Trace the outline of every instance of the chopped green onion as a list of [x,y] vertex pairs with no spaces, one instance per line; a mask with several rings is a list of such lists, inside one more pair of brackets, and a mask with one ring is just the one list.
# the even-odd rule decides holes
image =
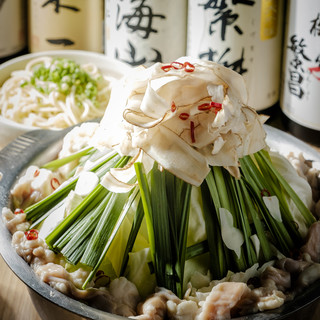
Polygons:
[[97,80],[95,80],[84,70],[75,61],[63,58],[54,58],[49,66],[46,67],[44,63],[37,64],[34,68],[30,82],[25,81],[20,85],[23,87],[29,84],[35,87],[40,92],[44,94],[48,94],[56,88],[61,94],[68,95],[74,92],[76,100],[80,105],[84,99],[90,99],[95,104],[97,104],[97,99],[98,87]]

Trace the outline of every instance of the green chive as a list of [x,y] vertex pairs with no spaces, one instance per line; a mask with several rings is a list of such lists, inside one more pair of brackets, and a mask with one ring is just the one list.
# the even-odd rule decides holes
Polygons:
[[78,152],[64,158],[55,160],[52,161],[47,163],[41,167],[52,171],[56,170],[60,167],[64,165],[80,158],[83,156],[87,155],[95,148],[91,147],[86,147],[88,148],[83,149]]

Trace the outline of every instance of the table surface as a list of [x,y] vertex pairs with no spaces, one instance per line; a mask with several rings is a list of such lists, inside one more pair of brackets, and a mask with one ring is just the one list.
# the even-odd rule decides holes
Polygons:
[[15,274],[11,271],[4,261],[0,255],[0,281],[1,285],[0,296],[0,319],[5,320],[41,320],[36,311],[34,307],[28,292],[27,288],[21,280],[17,278]]
[[[0,293],[0,320],[28,320],[30,319],[35,320],[41,320],[34,307],[25,285],[16,277],[3,260],[0,255],[0,282],[2,286]],[[320,319],[320,308],[317,308],[316,315],[315,313],[314,319]],[[314,147],[314,148],[320,152],[320,148]]]

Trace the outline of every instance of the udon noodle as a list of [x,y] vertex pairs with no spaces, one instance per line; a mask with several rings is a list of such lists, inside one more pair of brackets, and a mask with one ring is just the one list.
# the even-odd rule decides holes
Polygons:
[[[24,70],[20,70],[14,71],[9,79],[5,81],[3,85],[0,89],[0,114],[4,117],[8,119],[25,125],[43,128],[59,129],[68,127],[83,121],[99,118],[103,115],[109,100],[110,90],[110,80],[100,72],[97,66],[92,63],[88,63],[80,65],[71,60],[48,57],[39,57],[28,62]],[[40,72],[50,74],[50,78],[46,79]],[[83,88],[83,92],[78,92],[81,85]],[[35,72],[39,73],[35,77]],[[54,80],[54,75],[58,78]]]

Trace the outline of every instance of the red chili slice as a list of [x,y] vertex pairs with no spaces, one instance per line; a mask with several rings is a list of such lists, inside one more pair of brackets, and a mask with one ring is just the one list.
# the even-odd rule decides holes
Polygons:
[[261,195],[261,197],[266,196],[270,197],[271,196],[271,192],[270,194],[269,190],[265,189],[262,189],[260,193]]
[[37,177],[40,173],[40,172],[37,168],[34,173],[34,177]]
[[22,209],[17,209],[19,208],[15,209],[14,214],[20,214],[24,213],[24,210]]
[[36,229],[33,229],[26,231],[25,234],[27,240],[36,240],[38,237],[38,231]]
[[195,131],[194,122],[192,121],[190,121],[190,126],[191,140],[192,143],[195,143],[195,134],[194,129]]
[[198,110],[203,111],[210,110],[211,108],[210,104],[209,103],[205,103],[203,104],[202,104],[198,106]]
[[52,178],[50,183],[53,190],[54,190],[60,186],[60,183],[57,178]]
[[172,61],[171,65],[173,68],[177,70],[177,69],[181,69],[184,68],[184,64],[183,64],[179,62],[175,62],[177,61],[173,62]]
[[215,111],[216,113],[222,109],[222,106],[217,106],[216,108],[215,106]]
[[177,70],[180,69],[185,68],[183,69],[187,72],[193,72],[195,70],[195,66],[189,62],[184,62],[183,64],[179,62],[175,61],[176,62],[173,62],[169,65],[165,65],[161,67],[162,70],[166,72],[170,71],[173,68]]
[[96,273],[96,277],[98,277],[102,275],[104,275],[104,271],[102,270],[98,270]]
[[170,71],[172,68],[172,66],[170,65],[165,65],[161,67],[162,70],[166,72]]
[[174,101],[172,101],[171,106],[171,112],[175,112],[176,110],[177,109],[175,104]]
[[222,108],[222,104],[221,103],[213,102],[214,101],[210,102],[210,105],[213,109],[214,107],[214,111],[216,115],[218,111],[219,112]]
[[181,113],[179,116],[180,119],[183,120],[187,120],[189,118],[189,114],[187,113]]
[[192,64],[188,62],[185,62],[184,65],[183,65],[186,72],[193,72],[195,70],[195,66]]
[[221,103],[213,102],[214,101],[210,102],[210,106],[216,108],[220,108],[221,109],[222,108],[222,104]]
[[99,276],[94,280],[95,286],[96,287],[103,287],[107,286],[110,282],[110,277],[104,274],[103,274]]

